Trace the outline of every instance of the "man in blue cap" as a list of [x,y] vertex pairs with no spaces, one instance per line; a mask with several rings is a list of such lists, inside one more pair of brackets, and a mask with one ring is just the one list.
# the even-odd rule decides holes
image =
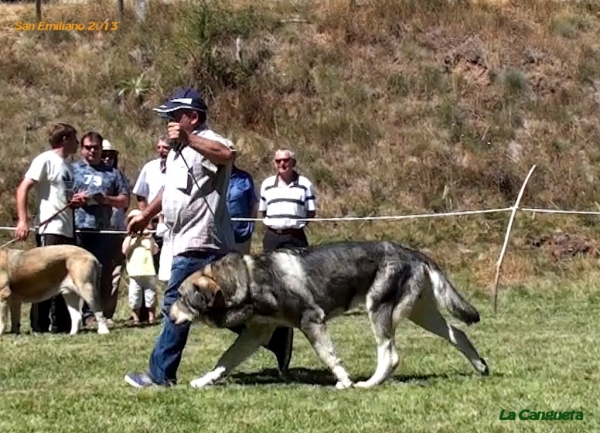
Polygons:
[[[189,275],[234,250],[235,242],[229,213],[227,209],[227,192],[235,149],[232,142],[206,127],[207,108],[197,89],[178,89],[164,104],[153,110],[168,120],[168,135],[173,151],[169,153],[166,164],[165,184],[158,196],[137,216],[133,217],[128,226],[129,233],[141,233],[151,220],[162,211],[165,222],[170,231],[173,258],[170,279],[163,297],[163,326],[150,357],[148,371],[144,373],[128,373],[125,377],[126,382],[132,386],[140,388],[156,385],[169,386],[177,383],[176,375],[187,340],[190,327],[189,323],[177,325],[168,317],[170,308],[177,298],[179,286]],[[274,349],[280,365],[286,368],[290,358],[284,359],[288,348]]]

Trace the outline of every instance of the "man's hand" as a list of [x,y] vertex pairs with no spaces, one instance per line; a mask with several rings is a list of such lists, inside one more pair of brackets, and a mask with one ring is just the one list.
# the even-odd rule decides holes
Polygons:
[[29,226],[27,222],[28,221],[19,221],[16,228],[15,237],[17,240],[22,241],[26,240],[29,234]]
[[83,191],[74,194],[70,202],[72,208],[77,208],[86,205],[88,198],[88,193],[87,191]]
[[102,193],[96,193],[91,196],[87,195],[86,196],[86,203],[84,203],[91,206],[94,205],[102,205],[106,202],[105,195]]
[[186,146],[189,142],[189,134],[183,129],[179,123],[172,121],[168,123],[167,130],[168,135],[169,139],[169,143],[174,151],[178,152]]
[[151,218],[147,216],[142,213],[131,218],[130,222],[129,222],[127,230],[130,235],[134,235],[142,233],[146,230]]

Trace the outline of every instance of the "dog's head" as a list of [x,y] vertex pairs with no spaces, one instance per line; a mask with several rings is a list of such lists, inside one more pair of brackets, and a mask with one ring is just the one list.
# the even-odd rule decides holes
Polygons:
[[222,311],[226,308],[225,296],[214,276],[212,266],[209,264],[203,269],[194,273],[184,280],[178,290],[179,296],[176,302],[172,306],[170,310],[170,317],[178,324],[186,322],[191,322]]

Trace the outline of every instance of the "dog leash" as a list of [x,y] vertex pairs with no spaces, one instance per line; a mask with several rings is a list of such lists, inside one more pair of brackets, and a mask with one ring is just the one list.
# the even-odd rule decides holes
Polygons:
[[[38,230],[44,227],[49,224],[49,222],[55,218],[70,207],[72,203],[70,200],[69,203],[58,211],[53,214],[53,215],[42,222],[40,224],[38,227]],[[14,238],[9,241],[1,245],[0,244],[0,249],[2,249],[18,241],[18,238]]]
[[5,243],[0,246],[0,249],[2,249],[18,241],[16,240],[18,239],[14,238],[13,239]]
[[55,218],[60,214],[66,210],[72,205],[72,201],[68,201],[70,202],[50,217],[45,220],[39,224],[38,229],[44,227],[49,224],[49,222]]

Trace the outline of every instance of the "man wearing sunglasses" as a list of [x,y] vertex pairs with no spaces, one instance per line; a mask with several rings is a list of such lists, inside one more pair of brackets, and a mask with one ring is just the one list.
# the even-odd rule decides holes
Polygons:
[[[265,232],[263,239],[263,251],[272,251],[279,248],[308,247],[308,241],[304,230],[307,224],[306,220],[316,217],[316,203],[314,187],[311,181],[296,171],[296,155],[291,149],[283,148],[276,151],[274,159],[276,174],[264,180],[261,185],[259,207],[260,217],[264,218]],[[286,371],[291,359],[293,340],[293,328],[277,328],[269,343],[269,348],[276,350],[279,368],[282,373]]]
[[[75,210],[75,221],[77,245],[92,253],[100,262],[102,266],[101,287],[101,297],[103,313],[107,319],[112,319],[116,309],[118,295],[112,288],[113,259],[112,255],[116,242],[115,237],[120,235],[98,233],[102,230],[114,230],[112,224],[113,208],[122,208],[127,209],[129,205],[129,186],[118,170],[105,162],[102,158],[102,146],[104,139],[98,132],[88,132],[81,138],[81,159],[73,164],[74,182],[75,192],[85,194],[87,198],[87,204]],[[84,319],[87,327],[95,320],[86,304],[83,310]]]

